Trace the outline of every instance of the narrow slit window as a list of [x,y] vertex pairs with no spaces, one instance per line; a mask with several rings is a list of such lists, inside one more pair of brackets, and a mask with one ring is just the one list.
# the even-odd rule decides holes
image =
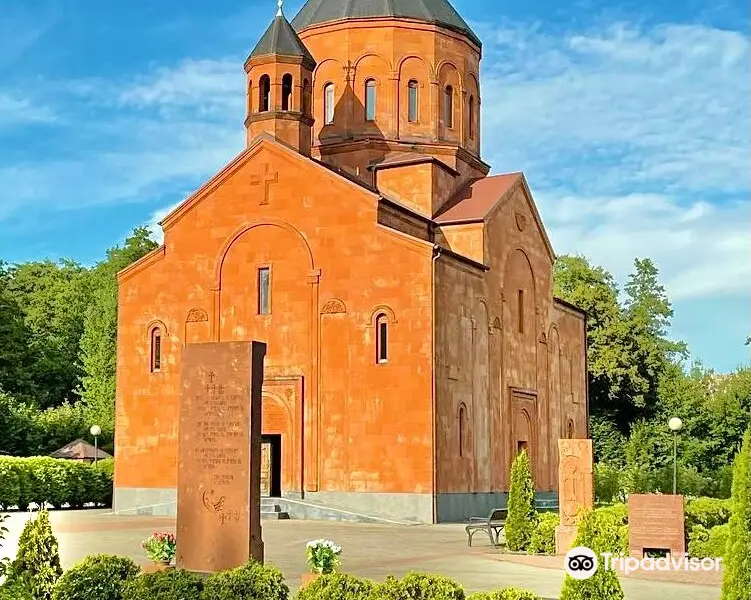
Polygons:
[[291,74],[285,74],[282,79],[282,110],[287,111],[291,110],[291,104],[293,88],[293,79]]
[[519,289],[518,292],[518,332],[523,335],[524,332],[524,290]]
[[465,429],[466,423],[466,408],[462,405],[459,410],[459,424],[458,422],[459,429],[459,456],[464,458],[465,450],[465,439],[466,433]]
[[453,106],[454,94],[453,87],[449,85],[445,88],[444,111],[445,111],[444,116],[445,126],[448,128],[453,128],[453,112],[454,114]]
[[331,125],[334,121],[334,113],[335,93],[334,84],[330,83],[324,87],[324,120],[326,125]]
[[365,82],[365,117],[366,121],[375,121],[376,117],[376,80],[370,79]]
[[268,267],[258,268],[258,314],[263,315],[270,314],[270,270]]
[[376,322],[376,328],[377,342],[376,346],[377,356],[377,363],[388,363],[388,323],[386,315],[382,314],[377,317]]
[[309,80],[304,78],[303,85],[302,110],[303,114],[310,115],[311,99],[311,92]]
[[157,327],[152,330],[151,337],[151,372],[159,372],[161,367],[161,330]]
[[574,424],[572,420],[569,420],[568,422],[567,437],[572,440],[575,436]]
[[475,101],[474,97],[470,94],[469,100],[468,117],[469,121],[468,125],[469,131],[469,135],[470,139],[474,139],[475,135]]
[[263,75],[259,81],[259,112],[266,112],[270,110],[270,79],[268,75]]
[[416,122],[418,119],[418,83],[415,79],[408,82],[408,122]]

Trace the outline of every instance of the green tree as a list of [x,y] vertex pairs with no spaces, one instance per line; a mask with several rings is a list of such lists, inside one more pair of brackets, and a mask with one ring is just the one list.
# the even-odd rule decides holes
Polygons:
[[19,305],[16,297],[10,290],[10,273],[6,264],[0,261],[0,389],[13,394],[31,399],[33,395],[33,382],[29,369],[33,361],[30,347],[31,331],[24,319],[23,311]]
[[58,543],[52,531],[47,510],[42,510],[37,513],[35,518],[29,520],[26,524],[19,539],[17,556],[10,566],[7,577],[9,583],[21,585],[31,593],[35,600],[50,600],[55,584],[62,574],[58,549]]
[[87,419],[100,425],[104,435],[103,441],[109,441],[114,431],[114,420],[118,292],[116,276],[118,272],[144,256],[158,246],[149,236],[149,231],[142,227],[134,230],[131,236],[127,238],[123,247],[115,247],[108,250],[106,260],[100,263],[92,270],[91,281],[95,290],[90,304],[85,312],[83,334],[80,341],[80,361],[84,372],[77,391],[86,407]]
[[32,359],[25,366],[34,382],[33,401],[42,408],[54,406],[73,398],[73,391],[81,374],[77,361],[78,347],[83,329],[83,316],[89,301],[88,270],[71,260],[56,262],[47,260],[16,265],[9,269],[7,287],[9,293],[14,297],[24,316],[24,321],[30,332],[27,342]]
[[734,462],[732,493],[732,515],[730,519],[730,529],[725,554],[725,566],[722,589],[721,600],[751,600],[751,427],[745,433],[743,444]]
[[509,550],[516,551],[525,551],[529,546],[533,534],[537,526],[537,516],[534,505],[535,499],[535,490],[531,471],[529,458],[526,450],[522,450],[516,457],[512,466],[508,502],[508,514],[505,526],[506,543]]

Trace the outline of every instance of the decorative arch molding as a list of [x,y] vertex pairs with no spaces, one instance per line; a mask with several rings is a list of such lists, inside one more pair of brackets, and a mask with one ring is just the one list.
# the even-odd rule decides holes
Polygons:
[[340,314],[347,313],[346,306],[343,301],[337,298],[333,298],[326,301],[323,305],[321,311],[321,315],[334,314]]
[[382,56],[376,53],[367,51],[359,56],[354,62],[354,67],[356,75],[361,62],[365,59],[369,57],[373,57],[379,59],[384,62],[387,67],[389,73],[394,71],[393,66],[391,62]]
[[165,337],[169,335],[168,330],[166,325],[163,321],[158,319],[153,319],[155,320],[150,321],[146,328],[146,333],[147,339],[150,339],[151,334],[153,330],[157,327],[161,329]]
[[398,323],[394,311],[389,306],[385,305],[379,305],[372,310],[368,323],[368,327],[375,327],[377,319],[381,314],[385,314],[389,325],[394,325]]
[[301,243],[307,253],[310,263],[310,269],[314,271],[315,265],[312,250],[304,236],[298,229],[285,221],[277,219],[265,219],[252,222],[239,227],[226,239],[218,254],[214,269],[212,291],[221,291],[221,276],[223,264],[226,257],[233,244],[246,233],[253,229],[263,226],[267,226],[278,227],[292,233]]
[[434,67],[430,64],[422,57],[418,55],[414,54],[408,54],[401,58],[398,63],[397,68],[398,73],[401,78],[401,76],[406,62],[411,59],[415,59],[421,63],[424,67],[428,76],[430,80],[436,78],[436,72]]
[[206,322],[210,320],[207,313],[204,309],[200,308],[191,308],[186,318],[186,323],[199,322]]
[[267,400],[279,408],[284,414],[286,418],[288,427],[290,428],[290,433],[293,433],[291,428],[294,422],[294,411],[288,400],[280,393],[263,390],[262,393],[262,400]]
[[455,71],[463,85],[463,81],[461,76],[461,72],[454,62],[449,59],[443,59],[436,67],[436,74],[439,78],[445,66],[451,67]]
[[492,330],[496,330],[501,331],[502,329],[502,324],[500,318],[497,316],[492,319],[492,322],[490,328]]
[[547,337],[545,332],[543,331],[540,336],[539,341],[540,345],[541,344],[547,345],[548,342]]
[[[525,260],[530,272],[532,276],[532,288],[533,296],[535,299],[535,306],[537,306],[536,300],[537,296],[535,273],[532,263],[526,251],[520,246],[512,248],[507,252],[504,262],[504,267],[503,271],[504,275],[504,280],[503,284],[505,288],[506,283],[505,279],[507,274],[510,261],[517,252],[521,254]],[[506,301],[505,295],[503,297]]]
[[319,73],[323,66],[329,63],[334,63],[340,67],[341,69],[345,69],[345,67],[339,60],[332,58],[328,58],[319,63],[316,67],[313,73],[313,85],[314,87],[318,80]]

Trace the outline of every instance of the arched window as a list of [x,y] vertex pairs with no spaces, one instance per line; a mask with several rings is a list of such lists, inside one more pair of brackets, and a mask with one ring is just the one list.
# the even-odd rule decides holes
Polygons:
[[257,310],[257,314],[262,315],[270,314],[270,267],[262,267],[258,269],[257,290],[258,305]]
[[373,79],[368,79],[365,83],[365,117],[366,121],[375,121],[376,117],[376,81]]
[[150,341],[151,350],[150,367],[151,372],[159,372],[161,367],[161,329],[158,327],[154,327],[151,332]]
[[252,81],[248,80],[247,95],[247,114],[250,114],[252,111]]
[[377,316],[375,321],[376,325],[376,354],[377,364],[388,363],[388,319],[387,315],[382,313]]
[[326,125],[334,124],[335,92],[334,83],[325,84],[324,91],[324,121]]
[[568,439],[573,439],[575,436],[575,430],[573,420],[569,419],[567,429],[567,435]]
[[415,80],[410,80],[408,84],[408,122],[416,122],[418,119],[418,82]]
[[466,408],[464,404],[461,404],[459,409],[458,424],[459,446],[459,453],[460,457],[465,457],[466,431]]
[[282,79],[282,110],[287,111],[291,110],[291,103],[293,88],[293,79],[291,74],[285,74]]
[[475,133],[475,101],[474,96],[470,95],[469,99],[468,112],[469,124],[468,122],[469,135],[470,139],[474,139]]
[[453,128],[453,117],[454,109],[453,111],[454,92],[453,87],[449,85],[445,87],[444,102],[444,120],[446,128]]
[[518,291],[518,296],[517,317],[518,321],[517,325],[518,333],[523,334],[524,332],[524,290],[520,289]]
[[265,112],[269,111],[270,107],[270,79],[268,75],[263,75],[259,81],[259,112]]
[[303,82],[302,112],[306,115],[310,115],[311,109],[311,94],[310,83],[306,77]]

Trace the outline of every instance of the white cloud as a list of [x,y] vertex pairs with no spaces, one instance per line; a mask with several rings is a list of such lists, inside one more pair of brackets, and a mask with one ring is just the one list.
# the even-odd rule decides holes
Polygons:
[[42,123],[48,123],[55,120],[54,112],[45,106],[37,105],[28,98],[20,98],[0,91],[0,127],[5,126],[15,126],[24,125],[37,122]]
[[159,209],[152,213],[146,226],[150,232],[153,239],[162,244],[164,239],[162,228],[159,224],[165,217],[179,206],[184,201],[181,200],[165,208]]

